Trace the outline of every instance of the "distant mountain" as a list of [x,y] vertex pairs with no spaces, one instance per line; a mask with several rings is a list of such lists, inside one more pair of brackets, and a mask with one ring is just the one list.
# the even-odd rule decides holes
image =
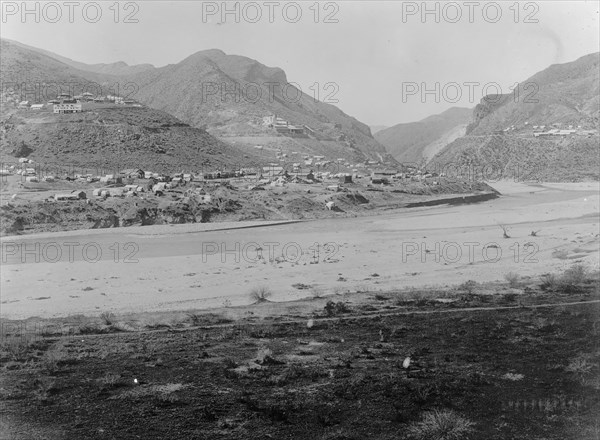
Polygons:
[[138,73],[147,70],[156,68],[150,64],[143,64],[131,66],[122,61],[111,63],[88,64],[82,63],[46,50],[27,45],[13,40],[4,39],[3,41],[16,46],[32,51],[46,55],[76,69],[86,72],[90,72],[105,75],[126,75]]
[[[354,163],[370,159],[395,162],[383,146],[374,139],[368,126],[347,115],[335,106],[318,101],[289,84],[285,72],[279,68],[269,67],[247,57],[226,54],[216,49],[197,52],[179,63],[158,68],[148,65],[129,66],[124,63],[86,65],[50,52],[2,39],[2,81],[38,81],[67,83],[93,81],[109,91],[112,84],[119,84],[127,96],[153,108],[169,113],[194,127],[205,129],[219,137],[248,146],[258,142],[268,146],[268,151],[296,152],[303,154],[323,155],[331,159],[341,158]],[[287,137],[263,125],[263,118],[274,114],[293,125],[304,129],[304,136]],[[9,66],[5,76],[5,59]]]
[[390,127],[382,125],[372,125],[371,127],[370,125],[371,133],[374,135],[378,132],[386,129]]
[[[430,161],[430,166],[438,167],[452,163],[455,167],[485,169],[490,173],[501,173],[502,177],[523,180],[562,181],[600,180],[600,157],[598,153],[600,116],[600,53],[594,53],[580,58],[573,62],[551,66],[521,83],[518,94],[496,95],[485,97],[473,112],[473,122],[467,127],[465,135],[448,144]],[[537,136],[533,133],[553,129],[574,129],[575,133],[547,136]]]
[[398,124],[378,132],[374,135],[375,139],[385,146],[388,152],[396,159],[401,162],[418,162],[429,159],[438,151],[445,146],[445,142],[449,143],[463,134],[472,116],[472,109],[453,107],[440,114],[431,116],[417,122]]
[[14,85],[23,88],[23,97],[32,101],[44,94],[36,92],[36,87],[52,84],[57,84],[68,88],[70,84],[84,84],[92,82],[102,83],[116,79],[109,75],[99,75],[94,72],[84,71],[73,67],[57,59],[39,51],[30,49],[23,45],[12,41],[0,39],[0,59],[1,63],[0,78],[2,85],[2,92],[5,92]]
[[594,53],[582,57],[573,62],[553,65],[522,82],[517,92],[503,95],[491,95],[483,98],[474,110],[473,119],[467,130],[468,134],[478,135],[487,134],[515,125],[521,126],[527,122],[531,125],[546,125],[557,123],[594,128],[598,126],[600,114],[600,53]]

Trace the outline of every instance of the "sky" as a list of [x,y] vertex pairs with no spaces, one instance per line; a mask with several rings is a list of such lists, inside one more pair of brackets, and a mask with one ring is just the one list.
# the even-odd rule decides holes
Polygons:
[[217,48],[229,54],[248,56],[270,67],[280,67],[286,72],[288,81],[296,83],[307,94],[334,104],[348,114],[369,125],[392,125],[420,120],[454,106],[474,107],[486,93],[510,93],[513,86],[552,64],[569,62],[600,49],[599,1],[487,2],[429,2],[375,1],[299,2],[266,0],[253,2],[154,1],[118,2],[110,1],[26,2],[27,14],[21,1],[2,1],[1,36],[50,51],[89,64],[122,61],[131,64],[149,63],[158,67],[176,63],[198,51]]

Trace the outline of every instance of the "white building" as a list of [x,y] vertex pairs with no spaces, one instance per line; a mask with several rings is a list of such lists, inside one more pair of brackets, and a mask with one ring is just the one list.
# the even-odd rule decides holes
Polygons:
[[82,105],[80,104],[55,104],[54,107],[53,112],[57,114],[73,113],[82,112]]

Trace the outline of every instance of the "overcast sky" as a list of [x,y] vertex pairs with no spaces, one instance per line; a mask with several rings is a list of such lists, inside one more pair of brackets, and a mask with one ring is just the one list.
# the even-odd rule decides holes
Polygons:
[[[422,17],[421,2],[377,1],[300,2],[277,2],[272,8],[261,1],[250,4],[240,1],[238,18],[233,12],[222,18],[222,2],[120,2],[117,24],[111,2],[98,2],[102,14],[99,18],[93,2],[81,1],[75,6],[71,24],[69,18],[69,7],[60,0],[49,6],[44,2],[29,2],[28,7],[35,11],[35,3],[39,3],[39,24],[34,13],[23,17],[20,2],[2,2],[2,37],[45,49],[81,62],[92,63],[124,61],[130,64],[149,63],[159,66],[178,62],[197,51],[214,48],[255,59],[266,65],[284,69],[288,79],[301,85],[303,92],[314,95],[317,82],[321,101],[332,93],[343,111],[370,125],[388,125],[419,120],[453,106],[473,107],[481,99],[484,84],[497,83],[506,94],[510,86],[555,63],[565,63],[599,50],[599,1],[529,2],[484,2],[431,2],[426,5],[432,12]],[[421,83],[434,92],[421,97]],[[229,9],[235,10],[235,3],[227,3]],[[325,88],[330,81],[338,86]],[[493,84],[486,90],[495,93]]]

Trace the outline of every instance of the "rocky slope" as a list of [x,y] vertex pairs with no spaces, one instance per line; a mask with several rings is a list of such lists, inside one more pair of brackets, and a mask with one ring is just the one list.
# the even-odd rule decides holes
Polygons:
[[213,169],[238,164],[244,160],[257,160],[252,155],[218,140],[203,130],[189,126],[176,118],[163,112],[145,107],[133,107],[113,106],[99,107],[91,105],[90,109],[81,113],[57,115],[48,110],[39,112],[21,111],[12,114],[3,121],[0,133],[0,151],[6,162],[25,156],[40,164],[64,164],[92,168],[105,167],[115,169],[137,168],[168,172],[206,168]]

